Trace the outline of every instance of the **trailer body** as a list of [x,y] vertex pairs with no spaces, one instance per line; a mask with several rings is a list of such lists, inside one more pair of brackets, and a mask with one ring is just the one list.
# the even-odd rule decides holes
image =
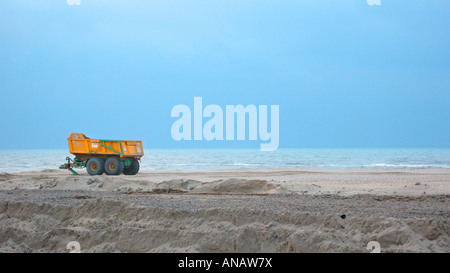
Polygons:
[[144,155],[142,141],[120,140],[91,139],[80,133],[71,133],[68,138],[69,150],[70,153],[76,156],[84,157],[93,155],[110,157],[108,156],[118,156],[122,158],[132,157],[133,158],[139,158]]
[[68,138],[69,152],[75,156],[74,160],[67,158],[68,162],[60,166],[61,169],[68,169],[73,173],[77,174],[72,168],[81,168],[86,167],[89,174],[94,175],[99,175],[105,173],[111,175],[117,175],[121,173],[133,175],[136,174],[139,169],[139,162],[144,153],[142,141],[132,140],[120,140],[98,139],[92,139],[87,137],[81,133],[70,133]]

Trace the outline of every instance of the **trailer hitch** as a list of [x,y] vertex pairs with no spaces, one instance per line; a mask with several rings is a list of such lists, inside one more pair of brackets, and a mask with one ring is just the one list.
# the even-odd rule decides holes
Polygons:
[[64,164],[59,167],[59,169],[68,169],[70,171],[75,175],[80,175],[74,170],[73,169],[73,168],[75,164],[74,159],[73,161],[70,157],[66,157],[67,163]]

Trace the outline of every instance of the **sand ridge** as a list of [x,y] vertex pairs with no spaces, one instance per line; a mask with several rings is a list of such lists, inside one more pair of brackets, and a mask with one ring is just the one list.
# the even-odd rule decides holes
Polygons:
[[[135,176],[89,176],[82,170],[79,176],[72,175],[66,171],[52,170],[11,174],[5,173],[0,174],[0,190],[23,189],[97,190],[102,191],[144,191],[161,190],[172,187],[171,190],[182,191],[221,193],[221,191],[233,193],[246,193],[248,187],[249,193],[266,193],[291,192],[303,194],[335,194],[349,196],[357,194],[413,196],[432,195],[450,195],[450,169],[423,169],[401,170],[365,169],[357,170],[319,170],[275,169],[257,170],[245,169],[247,170],[215,170],[199,172],[166,171],[142,172]],[[190,183],[189,190],[183,187],[183,183]]]

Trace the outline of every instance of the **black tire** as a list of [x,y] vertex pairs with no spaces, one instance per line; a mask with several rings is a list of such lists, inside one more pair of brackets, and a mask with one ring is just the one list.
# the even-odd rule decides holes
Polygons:
[[122,161],[117,157],[111,157],[107,159],[104,166],[105,173],[108,175],[120,175],[123,171],[124,169],[124,165]]
[[135,160],[133,160],[130,166],[124,168],[123,173],[125,175],[136,175],[138,173],[140,166],[139,161]]
[[93,157],[89,159],[86,166],[87,171],[89,175],[102,175],[104,171],[104,162],[101,158],[95,157]]

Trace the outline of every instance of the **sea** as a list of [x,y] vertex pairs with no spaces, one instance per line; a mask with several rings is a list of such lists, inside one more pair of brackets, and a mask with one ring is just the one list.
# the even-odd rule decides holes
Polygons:
[[[178,170],[182,171],[228,169],[268,169],[272,168],[295,169],[389,169],[450,168],[450,149],[446,148],[422,149],[410,149],[391,148],[387,149],[280,149],[270,152],[264,152],[259,150],[237,149],[232,150],[228,149],[224,150],[217,149],[205,150],[188,149],[180,150],[155,150],[147,149],[141,163],[141,170],[148,171]],[[56,169],[62,164],[66,162],[65,158],[70,155],[67,150],[0,150],[0,172],[15,173],[29,171],[37,171],[51,169]]]

